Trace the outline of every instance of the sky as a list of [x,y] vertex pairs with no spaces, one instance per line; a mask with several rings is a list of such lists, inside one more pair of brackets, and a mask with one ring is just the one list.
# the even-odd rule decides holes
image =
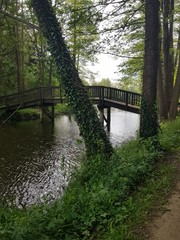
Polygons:
[[90,70],[94,71],[92,72],[96,72],[99,74],[96,77],[96,81],[100,81],[103,78],[109,78],[110,80],[114,80],[120,78],[120,76],[115,72],[118,72],[118,70],[117,66],[119,62],[119,60],[115,60],[114,58],[109,55],[105,54],[99,54],[98,56],[97,54],[98,62],[99,63],[96,63],[92,66],[90,66]]

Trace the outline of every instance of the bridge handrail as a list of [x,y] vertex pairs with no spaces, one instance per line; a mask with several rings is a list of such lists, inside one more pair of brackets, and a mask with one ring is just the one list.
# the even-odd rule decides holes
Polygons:
[[110,87],[100,86],[87,86],[86,89],[88,90],[90,98],[96,98],[96,97],[100,99],[100,101],[102,101],[106,99],[109,100],[121,102],[125,104],[126,106],[131,105],[140,107],[141,98],[141,94],[129,91],[119,89]]
[[[53,98],[58,97],[60,96],[60,92],[60,88],[56,86],[53,86],[49,87],[39,87],[31,89],[29,89],[19,93],[11,94],[4,96],[0,96],[0,106],[6,106],[14,104],[23,104],[24,102],[28,102],[40,99],[49,98]],[[57,93],[57,89],[59,92],[59,93]]]
[[[61,93],[62,95],[61,90],[59,86],[51,86],[47,87],[39,87],[23,91],[24,92],[12,94],[0,97],[0,107],[4,106],[8,107],[9,106],[21,104],[29,102],[38,100],[42,101],[45,99],[52,99],[57,98],[61,99],[62,98]],[[104,100],[109,100],[124,103],[126,106],[131,105],[140,107],[141,96],[140,94],[115,88],[102,86],[85,86],[86,89],[90,98],[99,99],[99,103],[102,104]]]

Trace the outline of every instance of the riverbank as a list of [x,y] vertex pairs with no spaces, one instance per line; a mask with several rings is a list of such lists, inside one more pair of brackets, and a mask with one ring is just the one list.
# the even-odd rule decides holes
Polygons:
[[[7,112],[4,111],[0,112],[0,121],[4,123],[9,122],[15,122],[24,121],[40,119],[40,109],[36,108],[28,108],[26,109],[18,110],[14,112],[11,113]],[[60,114],[72,114],[72,112],[70,108],[67,103],[64,103],[60,104],[56,104],[55,107],[55,116],[57,116]]]
[[0,122],[4,123],[11,122],[25,121],[39,119],[40,117],[40,111],[37,109],[32,109],[28,108],[28,109],[19,110],[15,112],[8,112],[4,111],[0,112]]
[[12,239],[68,239],[76,240],[85,239],[98,239],[127,240],[140,239],[142,231],[146,228],[142,224],[148,220],[149,214],[156,205],[158,201],[162,202],[165,198],[174,184],[174,179],[175,169],[174,165],[167,162],[170,156],[174,157],[179,150],[180,138],[180,118],[177,121],[163,126],[159,137],[162,149],[155,148],[151,140],[145,141],[132,141],[116,150],[112,158],[105,162],[100,155],[95,159],[82,159],[81,168],[76,171],[69,186],[65,192],[64,197],[60,200],[51,205],[44,205],[31,207],[23,210],[6,207],[0,207],[0,238],[9,240]]

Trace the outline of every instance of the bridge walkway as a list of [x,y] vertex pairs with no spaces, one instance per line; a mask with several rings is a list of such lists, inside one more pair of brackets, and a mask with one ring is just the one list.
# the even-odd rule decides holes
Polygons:
[[[110,125],[110,108],[112,107],[139,114],[140,110],[141,95],[137,93],[126,91],[120,89],[108,87],[100,86],[89,86],[85,87],[90,98],[93,104],[96,104],[100,110],[103,119]],[[3,96],[0,97],[0,110],[12,111],[16,111],[17,109],[21,109],[35,107],[39,107],[43,109],[48,106],[52,106],[52,113],[54,116],[54,105],[58,103],[62,103],[65,99],[64,95],[60,87],[51,86],[49,87],[40,87],[32,89],[26,90],[24,92]],[[106,118],[103,111],[106,107],[109,117]]]

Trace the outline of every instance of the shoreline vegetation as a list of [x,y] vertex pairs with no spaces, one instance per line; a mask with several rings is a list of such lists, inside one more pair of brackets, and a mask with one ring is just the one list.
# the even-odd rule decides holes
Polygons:
[[[0,112],[0,121],[3,122],[13,122],[24,121],[40,119],[40,109],[36,108],[29,108],[25,109],[19,110],[13,113],[11,112]],[[55,109],[55,116],[57,116],[60,114],[67,114],[67,115],[72,113],[71,109],[70,108],[67,103],[62,103],[60,104],[56,104]]]
[[172,190],[176,180],[176,165],[180,160],[180,118],[178,117],[175,121],[162,124],[159,136],[160,148],[156,148],[153,143],[154,139],[142,140],[139,139],[131,141],[116,149],[111,159],[105,161],[101,155],[94,157],[89,157],[88,161],[84,156],[81,160],[81,167],[74,172],[70,183],[65,192],[63,197],[52,204],[47,204],[36,206],[31,206],[25,209],[17,209],[16,207],[0,206],[0,239],[5,240],[24,239],[41,240],[84,240],[96,239],[99,240],[139,240],[147,239],[146,232],[146,224],[151,214],[160,209],[165,202]]

